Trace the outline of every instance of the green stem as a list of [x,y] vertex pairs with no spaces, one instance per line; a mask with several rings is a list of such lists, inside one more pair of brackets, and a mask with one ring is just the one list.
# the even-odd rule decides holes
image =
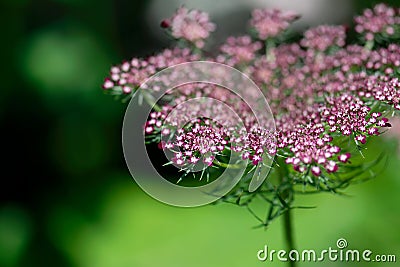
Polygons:
[[243,168],[243,166],[238,164],[230,164],[217,161],[219,160],[214,160],[213,163],[218,166],[225,168],[235,169],[239,169]]
[[[284,230],[286,245],[287,249],[287,253],[288,253],[292,250],[295,249],[293,232],[292,219],[291,215],[291,211],[290,209],[286,211],[283,216]],[[288,262],[288,266],[293,267],[297,266],[296,265],[296,262],[289,259]]]
[[369,40],[368,42],[367,40],[364,46],[365,49],[368,50],[372,50],[372,49],[374,45],[374,40]]
[[162,110],[162,109],[155,101],[154,97],[149,93],[142,90],[141,95],[142,93],[143,98],[146,102],[147,103],[152,107],[152,109],[158,112]]
[[275,56],[273,52],[273,51],[276,45],[275,42],[276,41],[272,38],[268,38],[265,42],[265,52],[266,58],[268,62],[274,62],[275,60]]
[[[292,250],[295,249],[294,241],[294,237],[292,221],[291,210],[289,207],[284,213],[283,216],[284,236],[286,244],[287,253],[288,253]],[[287,165],[282,161],[284,160],[280,160],[279,172],[280,180],[281,183],[287,182],[289,178],[289,173],[287,167]],[[286,187],[282,192],[281,197],[287,202],[289,206],[292,201],[293,187]],[[290,261],[292,260],[288,259],[288,266],[293,267],[297,265],[295,261]]]

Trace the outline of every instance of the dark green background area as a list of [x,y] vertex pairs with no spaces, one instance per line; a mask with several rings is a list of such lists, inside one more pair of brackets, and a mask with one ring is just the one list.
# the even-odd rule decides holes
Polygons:
[[[283,266],[278,262],[259,263],[255,253],[266,244],[275,249],[283,248],[280,220],[275,221],[267,231],[250,229],[258,223],[246,210],[226,204],[189,209],[174,208],[155,201],[137,187],[130,176],[124,162],[121,144],[121,129],[125,105],[102,94],[101,85],[111,65],[134,56],[144,56],[160,50],[168,44],[168,37],[161,42],[149,32],[145,11],[150,1],[101,1],[55,0],[51,1],[5,0],[0,5],[1,45],[0,111],[3,161],[0,190],[0,266],[8,267],[25,266],[129,267],[140,266]],[[368,249],[380,254],[396,254],[400,262],[400,182],[399,165],[395,141],[383,143],[383,139],[378,141],[387,152],[390,159],[386,168],[376,179],[353,187],[345,191],[352,197],[340,197],[327,194],[299,197],[296,203],[303,205],[317,205],[317,209],[295,211],[295,235],[299,249],[324,249],[335,245],[337,238],[346,238],[351,248]],[[354,1],[356,11],[372,5],[371,1]],[[371,264],[367,266],[395,266],[399,264]],[[348,266],[340,262],[323,266]]]

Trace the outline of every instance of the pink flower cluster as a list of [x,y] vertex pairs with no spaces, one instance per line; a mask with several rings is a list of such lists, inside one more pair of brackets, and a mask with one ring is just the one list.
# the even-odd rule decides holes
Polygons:
[[390,7],[385,4],[378,4],[372,9],[366,9],[362,15],[355,17],[356,26],[355,29],[358,33],[361,33],[365,35],[365,39],[370,41],[374,39],[376,34],[381,33],[389,36],[393,36],[396,32],[399,33],[400,15],[400,9]]
[[171,35],[178,39],[183,39],[188,41],[192,43],[196,46],[200,48],[204,47],[204,40],[209,37],[209,34],[215,30],[215,23],[210,22],[208,14],[204,12],[197,10],[190,10],[185,7],[180,7],[177,11],[171,18],[165,20],[160,24],[165,28],[171,29]]
[[322,119],[329,127],[329,131],[339,133],[342,135],[347,136],[354,135],[355,139],[363,144],[366,142],[366,135],[379,135],[379,127],[385,127],[388,121],[388,118],[381,118],[382,114],[378,112],[374,112],[370,115],[370,107],[366,106],[362,100],[357,97],[347,94],[343,94],[335,98],[329,98],[326,100],[328,104],[321,108]]
[[255,59],[257,51],[263,47],[260,41],[253,42],[250,36],[246,35],[245,36],[235,37],[229,37],[226,41],[226,43],[221,46],[220,49],[223,54],[222,54],[217,57],[217,61],[225,63],[229,65],[234,65],[245,64],[250,62]]
[[257,31],[259,39],[264,40],[268,38],[271,38],[276,36],[288,28],[293,21],[299,18],[299,16],[297,13],[290,11],[283,11],[276,9],[255,9],[252,13],[252,17],[250,21],[250,25]]
[[165,68],[181,63],[193,61],[200,59],[199,55],[194,54],[187,48],[182,49],[178,48],[166,49],[159,54],[150,57],[144,60],[138,58],[134,58],[129,61],[125,61],[121,65],[112,67],[110,72],[110,76],[106,78],[103,84],[103,89],[108,90],[112,90],[117,93],[120,92],[124,94],[130,94],[144,82],[148,78],[157,72]]
[[232,149],[233,151],[241,153],[242,159],[246,160],[247,159],[251,160],[253,165],[257,165],[264,160],[262,159],[267,155],[275,155],[277,151],[274,134],[267,130],[263,128],[259,127],[255,127],[250,131],[232,139],[230,143],[233,143]]
[[[369,138],[379,135],[390,126],[388,117],[400,111],[400,46],[394,43],[377,48],[355,44],[346,45],[346,32],[343,26],[321,26],[307,30],[299,43],[275,43],[276,47],[265,47],[268,51],[264,53],[262,41],[268,38],[273,38],[289,27],[290,23],[298,17],[295,13],[276,10],[258,9],[253,12],[250,23],[257,31],[255,39],[248,35],[230,37],[220,48],[220,54],[206,57],[196,51],[174,48],[144,60],[135,59],[113,68],[103,87],[108,90],[129,93],[139,86],[143,80],[157,71],[178,63],[203,59],[223,63],[241,69],[257,84],[268,101],[275,119],[276,131],[271,133],[269,125],[258,125],[249,107],[237,97],[215,86],[207,84],[186,85],[169,93],[168,101],[164,101],[162,111],[152,112],[144,130],[150,136],[168,137],[177,132],[176,138],[165,143],[159,139],[153,139],[161,143],[161,147],[171,150],[174,154],[173,162],[179,165],[188,166],[202,162],[208,166],[218,163],[218,156],[230,151],[238,152],[243,159],[256,166],[263,163],[265,158],[284,157],[286,164],[293,166],[294,171],[302,177],[310,174],[315,177],[325,176],[338,171],[340,167],[350,162],[352,151],[338,145],[337,140],[344,138],[358,146],[366,144]],[[164,26],[171,29],[172,36],[192,42],[204,41],[215,27],[203,12],[180,8],[172,18],[164,21]],[[378,4],[374,9],[365,11],[363,15],[356,18],[356,31],[360,33],[379,33],[400,27],[399,10]],[[229,105],[243,119],[244,125],[235,125],[235,120],[219,105],[201,105],[197,107],[179,110],[174,118],[169,117],[173,109],[179,109],[179,104],[196,97],[208,97]],[[190,126],[179,126],[190,120]],[[202,118],[193,122],[191,118]]]
[[192,123],[190,131],[182,129],[179,130],[174,143],[167,143],[166,146],[170,149],[175,149],[176,153],[173,159],[173,162],[179,165],[190,164],[196,164],[202,157],[203,163],[208,166],[212,165],[216,157],[216,154],[223,151],[228,143],[228,139],[226,131],[224,128],[212,126],[213,122],[207,119],[205,120],[198,119],[193,123]]
[[304,37],[299,44],[310,49],[314,49],[320,51],[325,51],[330,47],[334,45],[341,47],[345,45],[345,41],[346,35],[344,26],[336,26],[322,25],[308,30],[304,33]]

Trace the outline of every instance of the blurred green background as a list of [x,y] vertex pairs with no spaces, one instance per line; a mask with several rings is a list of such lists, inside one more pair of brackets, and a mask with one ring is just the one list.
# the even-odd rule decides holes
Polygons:
[[[0,216],[0,267],[29,266],[123,267],[145,266],[284,266],[279,262],[259,262],[255,254],[266,245],[274,249],[284,248],[280,221],[275,221],[267,231],[251,228],[258,223],[246,210],[226,204],[186,209],[173,207],[160,203],[148,196],[135,185],[125,166],[121,146],[121,127],[125,105],[103,94],[100,87],[111,65],[133,56],[144,56],[169,45],[169,39],[155,30],[162,18],[153,18],[167,6],[170,11],[179,6],[179,1],[108,1],[46,0],[42,1],[22,0],[6,0],[1,3],[0,19],[2,27],[1,46],[1,78],[0,117],[2,122],[3,152]],[[400,259],[400,173],[395,140],[384,144],[390,159],[386,168],[376,179],[353,187],[345,191],[352,197],[341,197],[328,194],[298,197],[298,205],[317,205],[317,209],[295,211],[295,235],[298,248],[319,250],[335,246],[337,238],[346,238],[351,249],[369,249],[376,253],[397,255],[397,263],[373,264],[367,266],[398,266]],[[219,20],[233,34],[231,14],[240,14],[246,19],[252,4],[260,6],[274,5],[273,1],[220,1]],[[346,1],[340,12],[355,13],[377,1]],[[213,11],[213,1],[187,1],[187,7],[205,7]],[[325,263],[324,266],[360,266],[355,263]],[[340,15],[341,23],[351,24],[351,17]],[[311,14],[318,13],[319,6],[310,4]],[[223,2],[229,7],[229,13],[224,11]],[[224,27],[218,32],[223,37]],[[309,266],[313,264],[305,263],[299,266]]]

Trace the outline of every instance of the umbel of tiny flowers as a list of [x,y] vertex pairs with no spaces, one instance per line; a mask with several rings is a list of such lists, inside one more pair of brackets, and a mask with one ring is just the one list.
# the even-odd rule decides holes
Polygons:
[[[250,20],[250,34],[229,37],[214,53],[203,51],[206,40],[216,27],[205,12],[180,7],[172,17],[163,21],[162,25],[172,37],[178,40],[181,46],[166,49],[157,54],[144,59],[134,58],[111,68],[110,75],[105,79],[103,87],[106,92],[117,97],[129,98],[146,78],[161,70],[179,63],[201,60],[223,63],[243,71],[257,84],[268,101],[275,119],[276,131],[271,131],[269,126],[258,123],[254,119],[248,106],[236,96],[223,88],[213,85],[201,83],[185,85],[170,91],[155,106],[144,128],[148,142],[158,143],[160,148],[169,149],[174,156],[171,161],[185,170],[201,161],[208,167],[199,175],[193,175],[200,178],[218,168],[235,168],[225,161],[231,150],[240,153],[242,160],[249,163],[245,173],[237,187],[220,200],[246,207],[259,221],[261,226],[268,226],[274,218],[284,215],[289,247],[293,247],[290,223],[290,210],[296,207],[293,203],[296,194],[327,192],[337,193],[354,182],[363,181],[375,176],[375,170],[382,158],[364,159],[364,149],[370,140],[390,129],[390,119],[400,113],[400,9],[378,4],[374,8],[365,10],[362,15],[355,17],[355,30],[358,35],[355,40],[346,40],[346,28],[340,25],[322,25],[306,30],[298,43],[285,40],[285,32],[298,16],[295,12],[265,9],[258,9],[252,12]],[[207,107],[182,111],[172,120],[167,115],[181,103],[194,97],[205,97],[219,100],[231,106],[244,122],[242,127],[232,124],[229,116],[219,113],[219,106]],[[257,166],[265,164],[265,158],[274,159],[268,179],[254,193],[247,190],[250,178],[256,175]],[[252,201],[259,198],[267,202],[267,216],[263,220],[251,209]],[[145,101],[157,88],[146,88],[142,93]],[[215,116],[227,123],[224,127],[212,121]],[[177,136],[164,141],[163,137],[169,137],[172,132],[178,132]],[[194,118],[197,114],[200,119],[188,122],[187,117]],[[169,83],[168,79],[160,82]]]
[[275,37],[288,28],[293,21],[299,18],[299,16],[296,12],[288,11],[284,11],[276,9],[255,9],[252,13],[252,17],[250,21],[250,25],[257,31],[257,37],[261,40],[266,40],[267,38],[271,38]]
[[378,4],[372,9],[366,9],[362,15],[355,17],[356,26],[355,29],[358,33],[362,34],[363,38],[368,41],[380,41],[381,38],[386,39],[398,39],[400,36],[400,27],[399,29],[400,21],[399,10],[396,8],[390,7],[384,4]]
[[164,20],[161,22],[161,26],[166,29],[170,30],[170,34],[177,39],[185,40],[195,45],[196,47],[201,48],[204,46],[204,40],[208,38],[210,33],[214,31],[216,27],[214,23],[210,22],[208,14],[204,12],[197,10],[190,10],[185,7],[180,7],[172,17]]

